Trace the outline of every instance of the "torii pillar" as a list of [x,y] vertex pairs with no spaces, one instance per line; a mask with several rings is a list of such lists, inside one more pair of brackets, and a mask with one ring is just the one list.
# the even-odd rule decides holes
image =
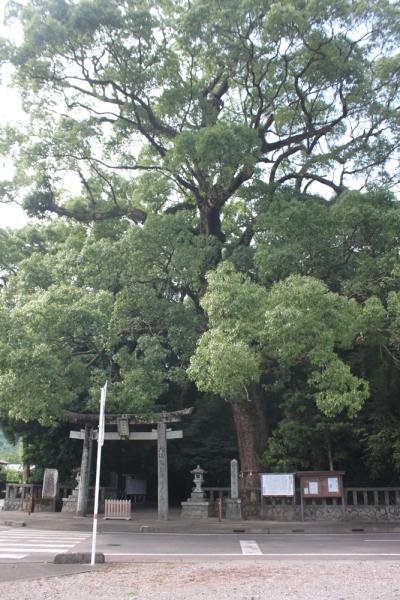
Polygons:
[[168,520],[168,472],[167,449],[167,430],[165,421],[157,423],[157,442],[158,460],[157,458],[158,466],[158,520]]
[[76,514],[79,516],[86,516],[87,510],[90,473],[89,469],[90,461],[90,454],[92,433],[92,429],[87,423],[85,426],[83,441],[82,457],[81,461],[80,476]]

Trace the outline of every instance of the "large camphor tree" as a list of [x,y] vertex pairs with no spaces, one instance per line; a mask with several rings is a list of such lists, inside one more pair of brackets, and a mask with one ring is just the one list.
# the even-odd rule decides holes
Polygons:
[[[195,243],[189,243],[196,258],[196,243],[202,248],[195,285],[183,275],[170,279],[168,292],[181,302],[192,305],[203,322],[200,333],[207,325],[201,300],[206,290],[205,273],[229,257],[239,270],[251,272],[254,237],[263,224],[258,218],[259,201],[272,203],[282,185],[291,187],[297,194],[325,189],[335,200],[350,186],[394,185],[396,181],[399,91],[398,69],[399,5],[388,0],[374,2],[340,0],[321,2],[317,0],[269,1],[252,0],[134,1],[109,0],[69,2],[58,0],[38,0],[22,5],[10,3],[8,16],[21,26],[21,41],[2,43],[2,59],[12,64],[30,122],[21,132],[8,127],[2,134],[2,150],[15,158],[15,177],[1,183],[5,200],[24,194],[24,205],[31,214],[56,214],[87,223],[120,218],[134,228],[156,223],[164,217],[179,217]],[[256,474],[267,433],[262,384],[253,377],[251,384],[229,398],[238,435],[243,472]],[[171,258],[161,252],[168,266]]]

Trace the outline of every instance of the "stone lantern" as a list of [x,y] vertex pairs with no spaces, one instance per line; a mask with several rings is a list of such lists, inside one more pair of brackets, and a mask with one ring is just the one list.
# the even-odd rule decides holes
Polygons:
[[207,472],[198,465],[195,469],[191,470],[190,472],[194,477],[193,481],[196,487],[192,491],[191,497],[199,498],[204,498],[204,490],[203,492],[202,487],[204,480],[204,476]]
[[207,472],[198,465],[197,467],[189,472],[194,476],[193,481],[195,485],[190,496],[186,502],[181,502],[182,510],[182,517],[191,518],[209,518],[209,501],[206,499],[204,490],[202,488],[204,481],[204,476]]

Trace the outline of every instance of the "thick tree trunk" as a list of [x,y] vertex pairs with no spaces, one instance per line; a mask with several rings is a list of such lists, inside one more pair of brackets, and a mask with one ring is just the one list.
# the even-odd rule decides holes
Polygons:
[[23,462],[22,473],[22,482],[23,484],[27,484],[30,476],[30,463],[26,461]]
[[262,402],[261,388],[257,385],[252,387],[249,391],[249,399],[239,403],[232,404],[232,409],[238,442],[240,462],[240,492],[242,503],[243,514],[245,518],[258,515],[260,507],[259,502],[259,492],[260,484],[259,473],[261,456],[265,449],[267,438],[267,428],[265,412]]
[[205,236],[213,236],[223,242],[225,241],[225,236],[222,230],[221,225],[221,219],[220,215],[221,209],[211,206],[206,202],[199,207],[200,213],[200,233]]

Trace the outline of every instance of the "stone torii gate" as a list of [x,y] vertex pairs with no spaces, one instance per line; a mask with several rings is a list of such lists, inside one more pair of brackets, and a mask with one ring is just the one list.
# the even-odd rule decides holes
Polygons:
[[[105,440],[157,441],[158,485],[158,519],[163,520],[168,520],[168,474],[167,451],[167,440],[184,438],[182,430],[175,430],[167,429],[167,423],[179,423],[184,416],[190,415],[193,411],[193,407],[171,412],[162,412],[147,418],[134,414],[109,414],[105,416],[105,425],[116,425],[117,431],[106,431],[104,435]],[[93,440],[97,440],[98,414],[85,414],[66,411],[66,415],[69,422],[84,425],[84,429],[70,431],[70,439],[83,439],[83,445],[77,507],[77,515],[84,516],[87,511],[90,471],[90,466]],[[131,431],[130,425],[156,425],[157,429],[149,431]]]

